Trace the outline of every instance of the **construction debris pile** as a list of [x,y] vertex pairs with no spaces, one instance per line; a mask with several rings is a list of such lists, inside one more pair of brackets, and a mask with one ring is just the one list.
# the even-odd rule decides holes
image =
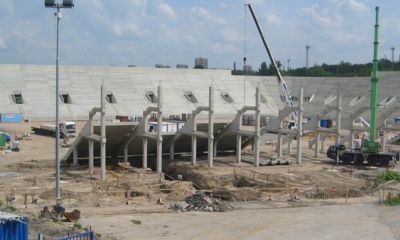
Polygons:
[[208,197],[204,192],[199,191],[194,194],[190,196],[186,197],[185,201],[182,201],[175,204],[171,206],[171,208],[180,212],[194,211],[211,212],[224,212],[229,210],[233,208],[232,207],[228,205],[227,205],[222,201],[218,199]]

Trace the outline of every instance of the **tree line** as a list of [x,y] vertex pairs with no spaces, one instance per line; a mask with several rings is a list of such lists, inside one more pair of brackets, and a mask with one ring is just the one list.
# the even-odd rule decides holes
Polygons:
[[[307,69],[306,67],[291,69],[284,69],[284,68],[280,61],[277,61],[277,65],[280,70],[281,74],[285,76],[301,76],[324,77],[366,77],[371,75],[372,67],[372,63],[358,64],[353,64],[349,62],[342,61],[338,64],[329,64],[315,65]],[[247,74],[245,75],[268,76],[274,76],[275,72],[271,64],[268,65],[266,62],[262,62],[257,72],[255,71],[232,70],[232,75],[240,75]],[[379,67],[379,71],[400,71],[400,62],[393,62],[387,59],[380,59],[378,63]]]

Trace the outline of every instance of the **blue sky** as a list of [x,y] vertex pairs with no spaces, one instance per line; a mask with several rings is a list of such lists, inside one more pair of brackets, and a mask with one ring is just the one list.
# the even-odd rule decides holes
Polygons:
[[[241,67],[246,45],[247,62],[257,69],[261,62],[268,60],[249,12],[245,13],[244,0],[75,0],[75,8],[71,10],[63,10],[63,18],[61,24],[61,64],[74,65],[109,65],[126,66],[130,64],[140,66],[151,67],[158,63],[174,66],[179,63],[187,64],[193,67],[195,57],[201,56],[209,58],[209,66],[217,68],[232,68],[234,61]],[[391,47],[396,47],[396,59],[399,60],[400,40],[400,4],[398,0],[251,0],[276,59],[280,60],[286,65],[287,59],[291,59],[291,67],[305,66],[305,45],[311,45],[310,56],[310,64],[336,63],[342,60],[358,63],[369,62],[372,58],[374,14],[374,6],[381,5],[381,46],[380,57],[391,58]],[[44,9],[44,0],[0,0],[0,63],[41,64],[54,64],[56,24],[52,9]]]

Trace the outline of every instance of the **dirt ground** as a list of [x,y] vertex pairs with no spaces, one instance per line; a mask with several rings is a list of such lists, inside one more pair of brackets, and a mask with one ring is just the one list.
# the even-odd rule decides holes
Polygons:
[[[111,166],[107,169],[108,177],[106,182],[99,181],[99,169],[95,168],[95,177],[89,178],[87,167],[71,167],[63,164],[61,180],[63,204],[67,212],[78,208],[81,213],[80,225],[84,228],[92,226],[100,239],[249,239],[400,239],[400,207],[386,207],[378,203],[388,194],[378,189],[374,181],[375,174],[386,169],[338,165],[328,160],[323,153],[319,158],[313,157],[314,151],[303,147],[303,164],[268,166],[256,168],[247,163],[234,163],[235,156],[218,156],[215,160],[215,168],[209,169],[204,156],[200,158],[196,167],[192,167],[188,158],[183,157],[175,161],[164,160],[165,177],[148,170]],[[53,206],[55,201],[54,184],[54,139],[50,137],[32,135],[32,140],[21,140],[21,152],[0,154],[0,200],[5,208],[7,195],[16,199],[8,203],[16,208],[18,214],[31,216],[30,230],[31,238],[35,239],[39,231],[49,238],[64,236],[69,232],[78,232],[83,230],[72,223],[63,222],[57,223],[47,219],[37,217],[44,206]],[[211,212],[176,212],[169,207],[193,193],[197,190],[203,190],[212,197],[221,199],[233,206],[233,210],[221,213]],[[0,131],[7,131],[13,135],[28,132],[34,123],[22,123],[20,124],[0,124]],[[274,145],[262,146],[262,157],[274,156]],[[294,161],[296,148],[292,153],[285,153],[283,160]],[[253,157],[250,150],[245,155],[248,160]],[[62,155],[68,149],[62,148]],[[82,127],[84,123],[78,123],[78,127]],[[389,146],[396,150],[398,146]],[[178,176],[183,178],[177,182]]]

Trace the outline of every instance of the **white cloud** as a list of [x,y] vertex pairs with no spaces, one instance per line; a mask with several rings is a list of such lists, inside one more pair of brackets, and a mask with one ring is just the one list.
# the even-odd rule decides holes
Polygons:
[[278,16],[274,14],[269,14],[267,17],[267,22],[272,26],[276,27],[280,27],[282,24],[282,19]]
[[335,13],[331,9],[327,11],[318,4],[317,4],[312,5],[312,6],[304,8],[301,10],[303,14],[310,17],[314,23],[326,28],[339,27],[341,23],[342,20],[340,16]]
[[130,24],[117,24],[113,25],[112,30],[115,35],[119,37],[124,36],[122,35],[132,34],[136,36],[142,37],[144,36],[151,35],[151,31],[147,29],[141,29],[137,24],[133,23],[128,23]]
[[2,37],[1,35],[0,38],[0,48],[6,48],[6,44],[5,41]]
[[2,15],[7,15],[9,16],[14,15],[14,10],[13,1],[11,0],[0,0],[0,13],[4,14]]
[[221,55],[225,55],[240,54],[241,52],[241,50],[236,46],[232,44],[228,44],[219,42],[217,42],[213,44],[212,49],[213,53],[216,54]]
[[194,7],[189,10],[193,15],[195,17],[199,20],[202,21],[208,21],[213,24],[224,24],[225,22],[224,18],[213,16],[209,11],[202,7]]
[[168,20],[176,20],[176,14],[173,8],[169,5],[165,3],[161,3],[158,7],[159,10],[161,14],[162,14],[166,17],[170,19]]
[[365,4],[358,0],[335,0],[337,6],[343,9],[341,10],[343,11],[348,10],[353,13],[360,16],[367,15],[369,15],[370,11],[368,7]]

